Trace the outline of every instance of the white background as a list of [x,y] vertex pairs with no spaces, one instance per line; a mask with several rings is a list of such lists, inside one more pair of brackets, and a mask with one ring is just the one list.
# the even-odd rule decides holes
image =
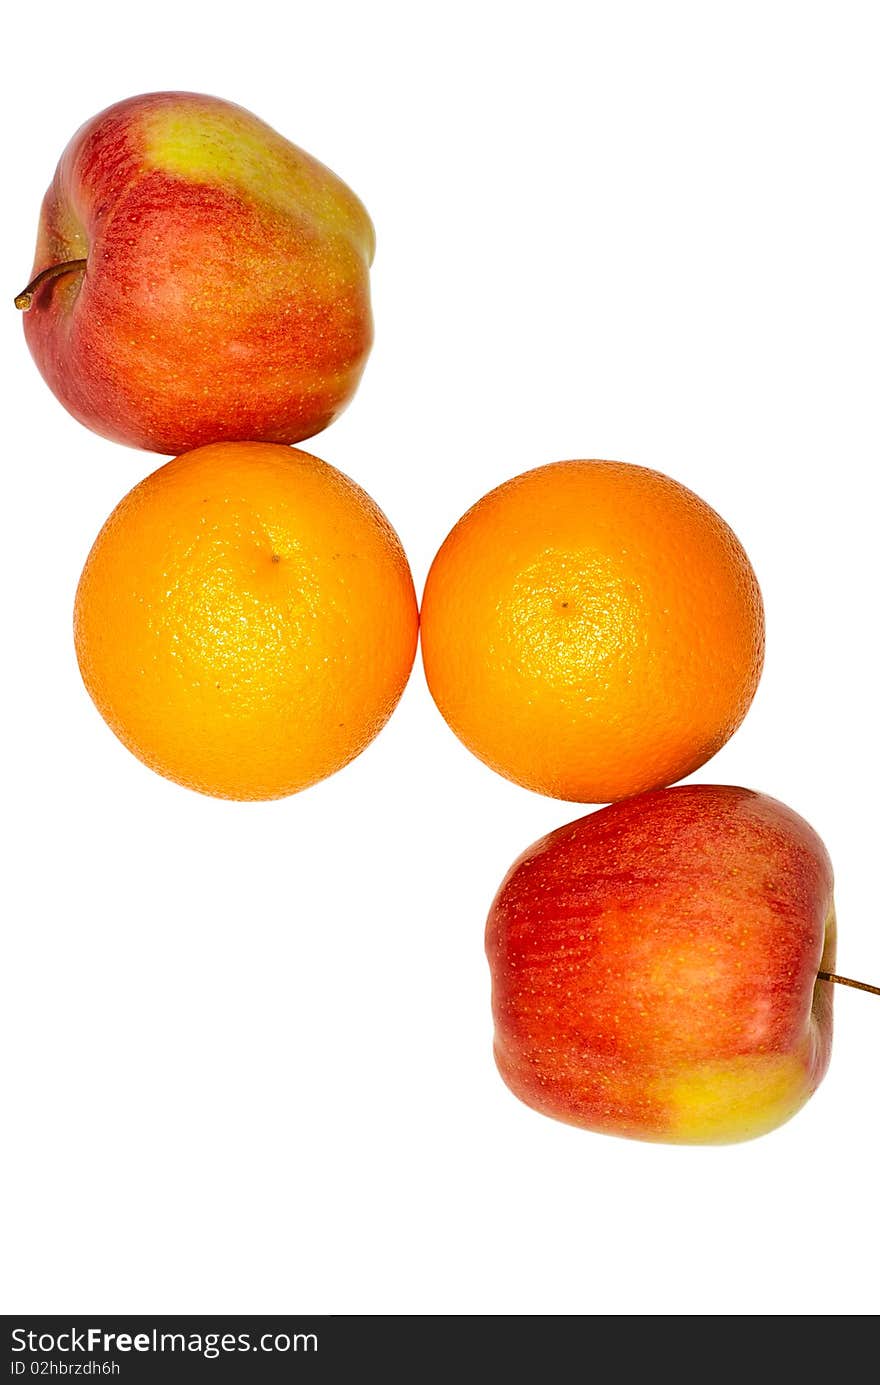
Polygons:
[[80,122],[114,100],[146,90],[188,87],[238,100],[335,169],[364,198],[377,226],[375,349],[359,394],[342,420],[308,446],[356,478],[384,507],[407,547],[419,591],[433,553],[457,517],[485,490],[527,467],[575,455],[620,458],[665,470],[703,495],[737,530],[760,577],[768,613],[767,669],[747,723],[697,780],[742,783],[787,800],[823,835],[837,868],[841,971],[880,982],[877,876],[878,126],[876,8],[870,4],[753,3],[311,4],[123,7],[94,2],[19,13],[6,39],[2,339],[6,422],[3,513],[4,887],[2,1212],[6,1310],[657,1315],[855,1315],[877,1311],[880,1001],[838,990],[835,1052],[825,1085],[790,1125],[751,1144],[709,1150],[632,1143],[570,1129],[534,1114],[510,1096],[493,1069],[483,918],[504,870],[530,840],[580,813],[498,779],[458,745],[429,701],[419,661],[396,716],[363,757],[331,780],[287,801],[247,806],[205,799],[151,775],[105,729],[79,681],[70,632],[73,591],[90,544],[112,505],[160,460],[95,438],[62,411],[32,366],[10,298],[28,279],[40,200],[63,147]]

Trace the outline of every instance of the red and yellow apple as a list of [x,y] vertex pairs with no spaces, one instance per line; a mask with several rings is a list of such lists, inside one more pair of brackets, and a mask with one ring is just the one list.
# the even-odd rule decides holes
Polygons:
[[719,1143],[749,1139],[782,1124],[808,1100],[826,1071],[830,1055],[833,987],[817,973],[834,969],[835,936],[831,865],[821,840],[798,815],[774,799],[738,787],[701,785],[670,788],[623,801],[570,823],[533,844],[513,865],[494,900],[487,924],[487,951],[492,974],[496,1061],[504,1081],[521,1100],[546,1115],[592,1130],[652,1141]]
[[43,202],[32,283],[19,297],[28,345],[41,372],[60,401],[82,423],[114,441],[169,454],[225,439],[293,443],[321,431],[344,408],[357,386],[373,339],[367,275],[374,251],[374,230],[362,203],[335,174],[244,109],[214,97],[165,91],[126,99],[89,120],[69,142]]

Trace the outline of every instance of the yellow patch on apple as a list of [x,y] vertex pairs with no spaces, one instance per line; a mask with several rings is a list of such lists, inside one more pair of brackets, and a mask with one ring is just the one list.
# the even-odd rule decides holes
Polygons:
[[702,1144],[738,1142],[764,1134],[788,1120],[806,1103],[812,1091],[806,1061],[795,1055],[769,1055],[762,1058],[750,1056],[697,1065],[684,1074],[676,1074],[658,1081],[653,1087],[652,1097],[670,1112],[670,1123],[663,1133],[663,1138],[674,1142]]
[[313,217],[324,228],[358,237],[369,261],[375,250],[373,229],[359,207],[349,208],[336,190],[328,197],[326,168],[248,112],[228,104],[212,109],[194,99],[189,105],[182,101],[174,105],[155,106],[141,112],[141,124],[145,140],[145,159],[149,164],[193,182],[231,186],[275,210],[289,214],[292,207]]

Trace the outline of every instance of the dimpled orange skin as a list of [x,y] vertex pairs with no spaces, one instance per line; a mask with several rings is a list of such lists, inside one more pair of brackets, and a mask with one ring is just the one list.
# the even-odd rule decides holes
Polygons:
[[225,443],[197,449],[166,464],[134,488],[110,515],[88,555],[76,595],[74,633],[81,674],[96,707],[123,744],[158,773],[205,794],[240,800],[277,798],[296,792],[344,767],[375,737],[392,712],[409,677],[417,643],[418,613],[410,570],[398,537],[374,502],[350,478],[305,452],[271,444]]
[[360,200],[335,174],[242,107],[210,96],[175,91],[144,94],[119,102],[88,121],[69,141],[43,203],[32,275],[58,263],[86,258],[86,269],[43,284],[23,316],[26,339],[38,367],[58,399],[78,421],[112,440],[168,455],[229,438],[293,443],[321,431],[342,411],[357,387],[373,340],[368,275],[375,245],[373,226]]
[[732,530],[705,502],[676,481],[655,471],[619,462],[576,460],[539,467],[497,487],[469,510],[446,538],[429,571],[421,608],[422,652],[426,677],[436,704],[455,734],[487,765],[515,782],[539,793],[580,802],[608,802],[668,784],[693,772],[713,755],[739,726],[754,696],[763,664],[764,624],[760,591],[748,559]]

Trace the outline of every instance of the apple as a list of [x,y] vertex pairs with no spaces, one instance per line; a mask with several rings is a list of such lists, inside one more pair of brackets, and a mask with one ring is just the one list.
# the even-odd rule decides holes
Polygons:
[[228,439],[293,443],[323,430],[350,401],[373,341],[368,272],[375,248],[373,226],[361,202],[335,174],[243,108],[215,97],[162,91],[121,101],[91,119],[76,133],[64,152],[42,206],[32,283],[15,301],[23,309],[27,343],[48,385],[71,414],[96,432],[121,443],[169,454]]
[[831,863],[820,839],[801,817],[770,797],[738,787],[701,785],[669,788],[622,801],[562,827],[532,845],[510,869],[490,909],[486,948],[492,973],[496,1064],[510,1089],[535,1110],[579,1127],[645,1140],[685,1143],[726,1143],[758,1136],[785,1122],[808,1100],[826,1072],[831,1046],[833,978],[835,935]]

